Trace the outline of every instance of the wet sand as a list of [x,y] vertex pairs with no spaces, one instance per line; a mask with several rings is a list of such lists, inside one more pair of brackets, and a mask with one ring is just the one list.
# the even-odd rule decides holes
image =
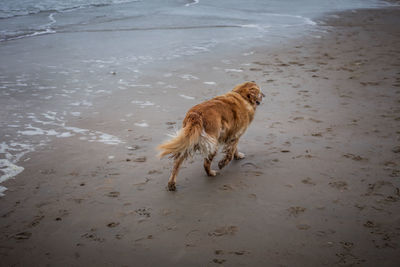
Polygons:
[[[22,164],[26,171],[3,184],[9,189],[0,201],[0,266],[323,266],[399,266],[400,262],[400,141],[400,18],[400,8],[385,10],[361,10],[331,15],[321,21],[324,32],[272,47],[262,47],[226,58],[210,55],[155,71],[141,80],[145,86],[134,88],[140,97],[135,97],[127,90],[102,98],[96,103],[97,113],[83,114],[72,126],[104,132],[120,137],[126,143],[112,146],[79,140],[79,136],[58,139],[28,156],[32,158]],[[195,104],[227,91],[245,80],[255,80],[267,96],[257,111],[256,118],[239,144],[239,149],[247,155],[246,159],[233,162],[216,177],[206,177],[200,156],[185,163],[178,177],[176,192],[167,192],[166,187],[172,161],[157,159],[155,147],[166,138],[165,134],[179,127],[187,109]],[[147,100],[155,105],[145,105]]]

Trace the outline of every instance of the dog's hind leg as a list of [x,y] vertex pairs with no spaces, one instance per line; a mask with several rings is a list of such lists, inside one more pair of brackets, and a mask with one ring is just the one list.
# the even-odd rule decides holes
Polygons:
[[231,140],[228,144],[227,143],[224,149],[225,155],[225,156],[220,162],[219,160],[218,167],[221,169],[227,165],[233,158],[236,150],[237,150],[237,146],[239,139],[233,139],[235,140]]
[[204,168],[208,176],[215,176],[217,175],[217,171],[213,170],[211,170],[211,163],[216,154],[216,152],[215,152],[211,154],[209,154],[207,158],[204,158]]
[[175,191],[176,189],[176,178],[178,174],[180,166],[182,163],[184,159],[184,156],[180,156],[176,158],[175,157],[173,169],[171,175],[169,179],[168,186],[169,191]]

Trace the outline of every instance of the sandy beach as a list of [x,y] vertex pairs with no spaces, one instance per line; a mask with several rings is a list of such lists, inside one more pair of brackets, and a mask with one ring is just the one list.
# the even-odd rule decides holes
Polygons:
[[[175,65],[161,64],[158,69],[147,72],[135,86],[135,97],[129,89],[97,98],[94,104],[95,112],[82,113],[70,122],[71,127],[90,129],[99,140],[104,132],[119,138],[115,145],[82,141],[84,135],[55,139],[22,158],[21,163],[25,170],[16,177],[3,183],[8,189],[0,201],[0,266],[400,266],[400,10],[397,6],[386,9],[368,9],[329,14],[317,21],[320,30],[306,36],[266,47],[262,46],[235,54],[219,53],[199,54],[189,61],[177,59]],[[166,186],[172,165],[170,160],[157,158],[156,146],[167,138],[167,134],[179,128],[186,111],[195,104],[231,90],[233,86],[248,80],[256,81],[266,95],[264,102],[258,109],[254,121],[239,143],[239,149],[248,156],[243,160],[231,162],[217,177],[206,177],[200,156],[185,162],[178,177],[176,193],[167,191]],[[124,70],[117,69],[111,75],[117,83]]]

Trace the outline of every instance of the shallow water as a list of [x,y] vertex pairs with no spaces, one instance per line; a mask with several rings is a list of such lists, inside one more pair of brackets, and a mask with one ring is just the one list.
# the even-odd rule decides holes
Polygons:
[[[133,90],[151,88],[151,84],[142,84],[139,79],[154,68],[180,60],[194,60],[197,56],[227,53],[235,49],[246,51],[260,43],[271,44],[317,30],[315,20],[324,13],[349,9],[382,7],[389,4],[373,0],[329,1],[304,0],[300,1],[255,1],[210,1],[146,0],[140,1],[118,0],[72,0],[68,1],[54,0],[41,1],[27,0],[4,0],[0,5],[0,173],[0,183],[23,171],[22,167],[17,166],[20,160],[28,160],[26,154],[46,144],[55,138],[67,138],[75,136],[84,141],[116,145],[125,142],[119,138],[96,130],[73,127],[70,122],[85,113],[96,112],[94,105],[97,99],[110,95],[119,90],[132,90],[132,94],[146,92]],[[153,103],[134,100],[136,105],[145,108]],[[186,80],[196,80],[195,75],[183,74],[179,78]],[[240,72],[235,68],[226,68],[226,72]],[[190,95],[181,94],[182,99],[192,99]],[[141,122],[136,126],[147,127],[147,123]],[[205,85],[212,85],[213,81],[204,81]],[[0,194],[5,189],[0,187]]]

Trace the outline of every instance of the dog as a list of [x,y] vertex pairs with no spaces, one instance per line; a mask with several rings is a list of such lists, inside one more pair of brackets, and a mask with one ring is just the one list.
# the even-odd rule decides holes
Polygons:
[[247,82],[238,85],[231,91],[225,94],[199,104],[191,108],[187,113],[183,121],[182,127],[176,134],[174,138],[158,146],[161,151],[159,155],[161,158],[167,155],[174,159],[174,165],[168,183],[168,188],[171,192],[176,190],[176,180],[181,164],[186,158],[191,157],[198,151],[204,156],[204,168],[208,176],[215,176],[219,173],[211,168],[212,159],[216,156],[219,146],[223,145],[224,158],[218,164],[219,169],[225,167],[233,158],[238,160],[242,159],[246,156],[237,150],[237,145],[241,136],[243,135],[254,117],[256,108],[265,96],[255,82]]

